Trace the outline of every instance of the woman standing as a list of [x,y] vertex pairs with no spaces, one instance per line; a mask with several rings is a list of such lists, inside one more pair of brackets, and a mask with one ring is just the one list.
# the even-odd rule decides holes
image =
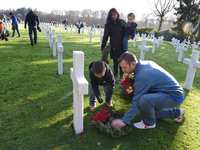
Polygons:
[[[113,9],[110,9],[104,29],[104,34],[101,47],[102,53],[102,59],[105,61],[107,61],[107,58],[104,58],[108,55],[105,53],[108,53],[109,51],[105,49],[107,41],[108,41],[108,37],[110,37],[110,51],[110,55],[113,60],[114,72],[115,77],[117,78],[118,74],[119,67],[118,62],[118,58],[119,58],[121,54],[125,52],[125,50],[123,50],[123,38],[125,30],[125,26],[126,24],[124,20],[120,19],[120,18],[119,14],[115,8],[111,8]],[[122,74],[122,72],[120,68],[120,77]]]

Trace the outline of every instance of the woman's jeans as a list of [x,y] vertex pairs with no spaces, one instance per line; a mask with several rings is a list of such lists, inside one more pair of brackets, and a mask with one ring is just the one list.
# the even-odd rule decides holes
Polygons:
[[128,35],[125,35],[123,38],[123,50],[128,51],[128,38],[129,40]]

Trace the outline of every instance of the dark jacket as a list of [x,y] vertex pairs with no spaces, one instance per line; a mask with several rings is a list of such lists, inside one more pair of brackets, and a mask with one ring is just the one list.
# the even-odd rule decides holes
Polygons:
[[34,27],[39,26],[39,20],[37,15],[31,11],[26,15],[25,22],[25,28],[28,22],[28,26],[30,27]]
[[108,39],[109,36],[110,38],[110,42],[111,50],[110,52],[111,58],[119,58],[120,55],[124,52],[123,47],[123,38],[125,31],[126,24],[124,20],[123,20],[120,19],[115,22],[111,22],[107,24],[105,24],[104,30],[104,34],[101,47],[102,51],[105,47]]
[[134,22],[130,23],[127,23],[127,25],[125,31],[126,35],[127,35],[132,39],[134,39],[136,31],[137,26],[138,25]]
[[106,71],[105,76],[101,78],[97,78],[94,74],[91,69],[93,62],[89,65],[89,74],[91,86],[95,95],[95,96],[98,100],[100,98],[99,85],[109,85],[113,87],[114,88],[115,83],[115,79],[112,71],[107,64],[105,64],[106,66]]

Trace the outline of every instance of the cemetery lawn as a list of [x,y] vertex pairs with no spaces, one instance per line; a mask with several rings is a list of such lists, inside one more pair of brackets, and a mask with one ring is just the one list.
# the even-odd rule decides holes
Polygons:
[[[72,50],[82,50],[85,54],[85,74],[88,80],[88,65],[93,60],[98,60],[101,55],[99,47],[98,36],[95,38],[93,43],[89,43],[88,35],[80,36],[75,33],[63,33],[63,41],[65,53],[64,76],[57,76],[57,60],[51,57],[51,51],[47,40],[43,33],[39,33],[39,40],[37,46],[31,47],[28,40],[28,33],[23,29],[21,38],[9,38],[9,42],[0,41],[0,150],[92,150],[135,150],[139,149],[144,150],[188,150],[196,150],[200,149],[200,70],[197,70],[192,92],[186,92],[186,99],[181,107],[186,110],[186,117],[185,121],[182,125],[178,124],[171,120],[164,120],[160,122],[155,129],[147,130],[143,130],[133,129],[129,135],[119,138],[112,138],[100,132],[90,125],[89,119],[91,114],[88,107],[88,96],[85,97],[85,108],[84,112],[85,118],[85,133],[79,136],[75,136],[71,127],[72,119],[72,83],[70,77],[70,68],[72,65]],[[160,50],[156,49],[155,55],[148,51],[144,59],[150,59],[155,61],[177,78],[182,86],[186,75],[187,65],[177,62],[175,50],[169,43],[165,42],[161,46]],[[128,109],[129,104],[119,97],[120,92],[117,84],[115,94],[113,98],[115,109],[124,112]],[[133,48],[130,44],[130,50],[135,52],[138,56],[139,53],[138,48]],[[191,50],[187,54],[188,58],[191,54]],[[138,117],[133,121],[139,121]]]

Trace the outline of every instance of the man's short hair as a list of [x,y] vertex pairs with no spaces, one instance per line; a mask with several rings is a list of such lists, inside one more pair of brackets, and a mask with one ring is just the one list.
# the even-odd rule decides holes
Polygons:
[[130,13],[129,12],[128,17],[133,17],[135,20],[135,14],[134,13]]
[[120,64],[123,60],[130,64],[133,62],[137,63],[138,61],[136,56],[135,55],[135,54],[128,52],[124,52],[120,57],[118,61],[119,61]]
[[92,64],[92,68],[91,69],[93,73],[98,74],[102,73],[105,67],[105,63],[102,61],[97,61]]

